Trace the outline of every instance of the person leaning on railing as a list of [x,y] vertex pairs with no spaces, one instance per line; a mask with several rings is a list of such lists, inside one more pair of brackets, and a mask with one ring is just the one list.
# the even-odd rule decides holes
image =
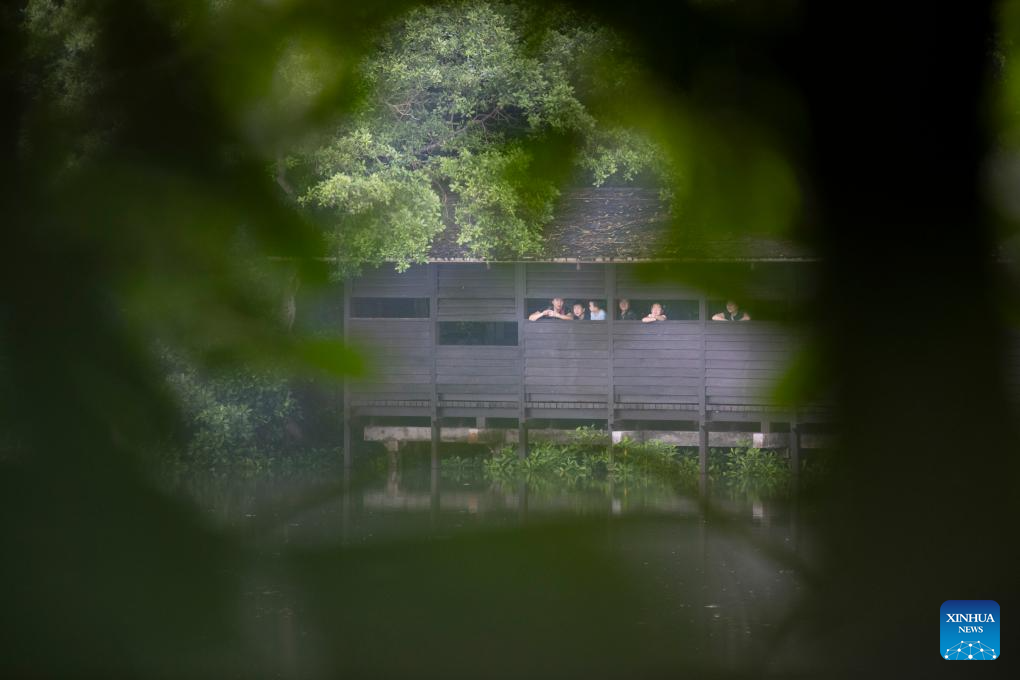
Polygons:
[[551,300],[551,306],[545,310],[537,311],[528,316],[529,320],[534,321],[549,318],[567,320],[572,320],[573,316],[565,311],[563,298],[557,297]]
[[598,302],[594,300],[589,300],[588,303],[590,320],[595,321],[601,321],[606,319],[606,311],[598,306]]
[[665,315],[661,303],[653,303],[651,306],[650,313],[642,319],[642,323],[648,323],[667,320],[667,316]]
[[723,321],[750,321],[751,317],[747,312],[740,309],[738,303],[729,299],[726,303],[726,311],[718,313],[712,316],[712,320]]
[[634,311],[630,309],[630,300],[622,297],[618,302],[618,310],[617,319],[622,320],[637,320],[637,317]]

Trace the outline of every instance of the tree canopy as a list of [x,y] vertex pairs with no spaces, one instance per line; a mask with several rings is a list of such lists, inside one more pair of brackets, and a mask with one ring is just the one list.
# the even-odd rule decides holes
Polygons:
[[285,160],[300,202],[326,219],[328,249],[337,259],[341,276],[369,263],[395,262],[399,269],[426,258],[430,243],[444,228],[456,226],[458,242],[477,258],[514,257],[534,253],[541,245],[542,227],[552,219],[554,206],[563,182],[587,181],[599,185],[613,177],[627,182],[642,174],[663,175],[667,168],[653,142],[634,131],[599,118],[599,102],[620,96],[632,67],[621,39],[605,28],[565,11],[545,12],[512,4],[453,3],[415,9],[387,27],[360,68],[362,99],[328,136]]

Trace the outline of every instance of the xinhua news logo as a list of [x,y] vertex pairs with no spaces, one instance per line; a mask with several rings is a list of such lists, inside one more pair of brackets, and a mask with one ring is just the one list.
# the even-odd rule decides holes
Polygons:
[[940,655],[945,660],[996,660],[1000,654],[1000,608],[996,602],[989,600],[948,600],[942,604],[940,612]]

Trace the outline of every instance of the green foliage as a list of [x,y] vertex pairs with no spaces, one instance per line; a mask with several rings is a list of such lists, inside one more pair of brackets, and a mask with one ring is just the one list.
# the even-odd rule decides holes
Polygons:
[[24,5],[22,25],[26,41],[27,68],[25,87],[34,93],[40,115],[48,124],[50,133],[60,136],[65,145],[64,153],[56,162],[61,165],[61,171],[76,167],[96,151],[110,131],[113,121],[102,111],[92,107],[96,94],[105,84],[98,60],[99,24],[88,10],[88,3],[78,0],[30,0]]
[[[690,489],[696,488],[700,475],[700,469],[698,459],[696,453],[684,453],[679,456],[676,463],[677,468],[676,475],[681,488]],[[712,476],[710,467],[710,478]]]
[[567,488],[590,488],[599,486],[606,477],[608,458],[604,449],[600,451],[587,448],[584,443],[571,442],[567,444],[538,443],[532,446],[526,458],[519,458],[515,447],[504,447],[496,451],[484,461],[482,470],[485,477],[494,483],[508,486],[526,482],[535,490],[551,490]]
[[569,444],[573,448],[584,451],[590,451],[603,449],[608,446],[611,437],[607,431],[591,426],[577,428],[574,433]]
[[[482,471],[487,478],[498,483],[509,484],[523,481],[547,485],[554,484],[573,488],[599,486],[607,480],[628,487],[666,486],[687,490],[697,489],[700,478],[700,468],[696,451],[686,450],[678,451],[676,447],[661,441],[636,442],[626,438],[614,445],[612,459],[609,454],[607,432],[593,428],[578,428],[569,442],[560,444],[544,442],[533,445],[527,458],[519,458],[515,448],[509,446],[496,450],[482,463]],[[785,491],[792,477],[788,466],[777,454],[745,447],[727,449],[710,449],[708,481],[742,495],[775,495]]]
[[789,466],[774,453],[752,448],[734,448],[729,450],[722,471],[722,478],[734,490],[743,493],[773,494],[786,487],[790,480],[791,474]]
[[287,381],[263,371],[232,369],[213,376],[204,375],[198,368],[179,355],[164,349],[161,353],[167,372],[167,381],[179,404],[184,424],[184,447],[166,446],[163,453],[175,464],[193,468],[245,468],[259,470],[271,465],[274,459],[287,457],[286,453],[292,450],[292,438],[288,433],[288,426],[296,427],[299,417],[298,408]]
[[488,477],[494,480],[505,480],[512,479],[516,474],[519,463],[515,449],[509,446],[507,446],[494,450],[489,458],[485,459],[483,466],[483,470]]
[[624,437],[614,448],[614,461],[610,468],[610,474],[638,474],[654,476],[669,476],[676,472],[677,456],[676,447],[660,441],[636,442]]
[[[328,242],[330,253],[338,258],[340,274],[389,261],[401,268],[425,258],[430,243],[451,221],[459,225],[458,241],[476,257],[521,256],[538,251],[543,226],[551,220],[560,184],[578,169],[597,185],[617,176],[628,181],[649,170],[665,174],[666,165],[654,144],[633,130],[599,120],[590,102],[617,96],[630,69],[621,41],[608,30],[565,11],[543,11],[511,3],[447,3],[412,10],[386,29],[360,68],[364,95],[361,104],[340,123],[328,143],[313,143],[287,160],[292,175],[301,181],[299,202],[329,217]],[[299,61],[291,60],[286,76],[304,83]]]
[[441,472],[443,477],[457,482],[475,479],[478,477],[481,467],[481,461],[475,457],[464,457],[455,455],[442,458],[440,462]]

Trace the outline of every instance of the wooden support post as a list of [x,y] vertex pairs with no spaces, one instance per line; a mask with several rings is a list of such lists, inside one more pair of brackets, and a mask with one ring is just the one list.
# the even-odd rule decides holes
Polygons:
[[699,469],[703,485],[707,479],[708,470],[709,436],[709,426],[707,412],[707,381],[706,342],[708,312],[706,297],[702,294],[699,298],[699,315],[701,331],[700,336],[699,370],[700,376],[699,403]]
[[522,458],[526,457],[528,453],[526,394],[526,373],[525,366],[526,362],[524,325],[526,321],[526,265],[522,263],[515,263],[515,306],[518,332],[517,337],[518,350],[517,354],[519,366],[518,419],[518,455]]
[[609,439],[608,448],[608,455],[611,463],[614,459],[614,445],[613,434],[615,427],[615,395],[614,372],[614,325],[616,305],[616,264],[609,263],[605,267],[606,315],[607,347],[608,351],[607,374],[607,426]]
[[[799,481],[800,465],[800,426],[798,420],[798,408],[794,403],[790,424],[789,447],[791,471],[795,482]],[[789,277],[788,281],[790,289],[787,299],[787,310],[792,320],[792,310],[791,301],[795,299],[799,305],[800,299],[799,272],[801,268],[788,267]],[[796,483],[793,491],[796,496]]]
[[476,429],[485,429],[487,426],[487,418],[484,416],[479,416],[475,418],[476,422]]
[[[345,470],[351,470],[353,463],[352,437],[353,421],[349,380],[345,377],[343,381],[343,406],[343,462]],[[343,304],[342,325],[343,339],[345,346],[349,344],[351,310],[351,279],[346,279],[343,283]]]
[[430,401],[431,439],[431,464],[433,471],[440,467],[440,446],[441,434],[439,406],[439,396],[437,384],[437,364],[436,349],[438,345],[438,265],[434,263],[429,263],[427,272],[430,301],[431,335],[431,397]]

